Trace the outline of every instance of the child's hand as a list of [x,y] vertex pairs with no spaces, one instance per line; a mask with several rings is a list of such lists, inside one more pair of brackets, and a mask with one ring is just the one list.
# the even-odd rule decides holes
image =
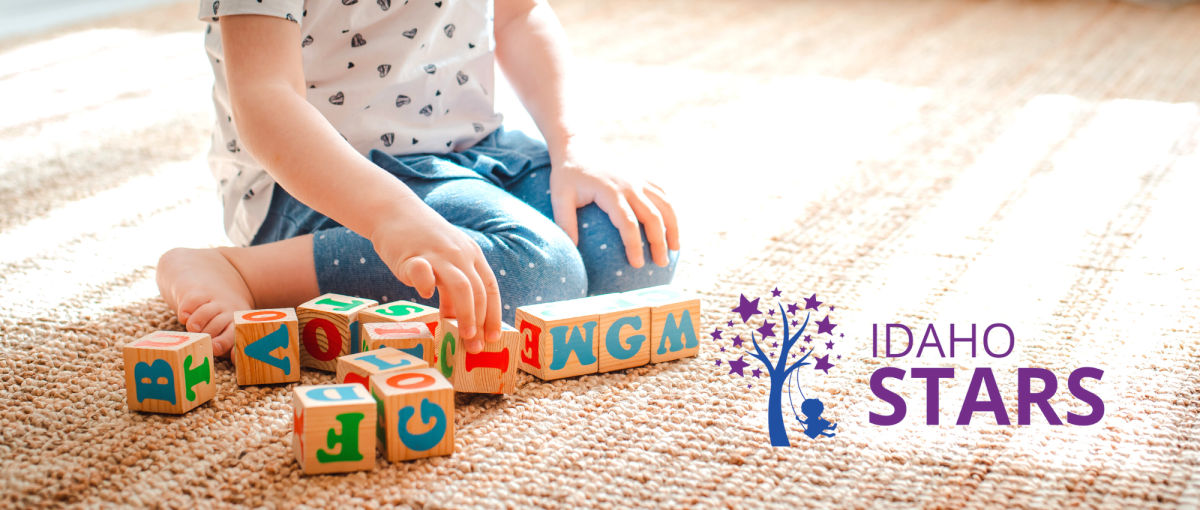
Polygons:
[[[404,216],[391,216],[374,229],[370,238],[377,252],[401,282],[416,289],[421,296],[427,299],[432,297],[435,287],[440,293],[440,308],[443,316],[457,318],[468,352],[477,353],[482,349],[484,339],[491,342],[500,340],[501,306],[498,283],[479,246],[463,232],[451,224],[414,196],[403,199]],[[476,336],[481,331],[485,334]]]
[[668,250],[680,250],[677,217],[669,200],[661,187],[639,178],[625,176],[614,171],[615,164],[609,162],[607,154],[592,141],[578,141],[576,137],[568,145],[561,157],[553,158],[550,184],[555,222],[563,229],[577,246],[579,241],[576,210],[594,201],[606,213],[620,232],[630,265],[638,269],[644,265],[642,242],[638,222],[644,225],[654,263],[662,267],[669,263]]

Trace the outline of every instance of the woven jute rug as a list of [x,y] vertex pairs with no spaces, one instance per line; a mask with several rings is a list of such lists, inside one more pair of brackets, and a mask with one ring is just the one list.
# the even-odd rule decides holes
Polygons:
[[[1165,9],[1099,1],[564,1],[553,2],[572,40],[596,129],[628,168],[656,179],[675,195],[684,225],[684,259],[675,282],[705,297],[702,353],[693,359],[546,383],[524,376],[514,396],[458,396],[456,454],[346,475],[301,477],[291,454],[289,386],[237,387],[228,361],[217,363],[215,400],[183,416],[140,414],[127,410],[120,347],[150,331],[181,327],[156,293],[154,263],[171,246],[221,246],[220,210],[203,158],[212,124],[209,71],[191,1],[0,44],[0,433],[0,508],[59,506],[406,508],[848,507],[1193,508],[1200,504],[1200,246],[1196,236],[1200,209],[1200,7]],[[810,440],[785,408],[791,448],[770,447],[766,379],[729,370],[745,351],[733,343],[773,316],[759,315],[743,327],[733,309],[742,294],[767,306],[799,302],[815,293],[837,325],[835,347],[812,347],[835,365],[827,372],[801,368],[805,395],[823,401],[837,436]],[[1100,424],[1051,426],[1036,410],[1033,426],[999,426],[991,413],[976,413],[970,426],[954,426],[973,369],[991,366],[1009,415],[1016,424],[1017,367],[1043,367],[1057,374],[1060,390],[1049,402],[1060,417],[1090,410],[1065,390],[1072,369],[1102,367],[1104,378],[1084,383],[1106,404]],[[945,342],[951,325],[1006,323],[1015,332],[1017,348],[1008,358],[894,360],[872,357],[872,324],[905,323],[919,336],[933,323]],[[872,426],[867,414],[891,409],[869,390],[872,373],[885,366],[953,366],[957,377],[941,381],[940,426],[925,426],[925,387],[910,378],[887,383],[909,403],[905,424]],[[509,97],[500,101],[513,126],[529,125]],[[305,370],[302,384],[329,382],[332,375]]]

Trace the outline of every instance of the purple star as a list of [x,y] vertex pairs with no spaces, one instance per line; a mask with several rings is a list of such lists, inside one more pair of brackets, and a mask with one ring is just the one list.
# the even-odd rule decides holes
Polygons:
[[731,320],[727,322],[727,327],[731,327],[730,328],[734,327],[734,324],[732,320]]
[[733,347],[741,347],[743,343],[743,341],[740,337],[740,335],[736,335],[733,339]]
[[812,341],[811,335],[807,335],[804,337],[804,341],[808,343],[811,343]]
[[772,297],[778,297],[781,295],[781,291],[776,287],[772,292]]
[[787,309],[787,313],[789,313],[795,315],[800,309],[796,303],[793,303],[788,305]]
[[827,333],[832,334],[833,329],[838,325],[832,324],[829,320],[828,314],[822,321],[817,321],[818,329],[818,334]]
[[775,341],[772,345],[772,348],[776,348],[778,347],[778,343],[776,342]]
[[760,378],[761,374],[761,370],[756,368],[756,369],[752,371],[752,375],[756,378]]
[[828,376],[828,369],[832,368],[835,366],[828,362],[828,355],[820,357],[815,357],[816,363],[814,370],[823,370]]
[[722,360],[721,359],[717,359],[715,365],[717,366],[721,366],[722,362]]
[[774,311],[774,309],[769,309],[768,314],[769,315],[773,317]]
[[802,353],[806,352],[806,348],[804,346],[800,346],[800,353]]
[[743,322],[744,323],[748,321],[750,317],[761,313],[758,309],[759,297],[752,301],[747,300],[743,293],[740,297],[740,303],[738,307],[732,309],[732,311],[739,313]]
[[830,313],[831,312],[835,310],[835,307],[831,305],[829,309]]
[[838,360],[842,359],[842,356],[841,355],[837,355],[837,359],[840,359]]
[[830,341],[826,343],[827,350],[828,349],[833,349],[834,345],[835,344],[831,341]]
[[822,302],[816,300],[816,295],[815,293],[809,298],[805,298],[806,305],[805,309],[818,310],[818,306],[822,304]]
[[763,326],[757,329],[764,339],[767,337],[776,337],[773,328],[776,324],[769,322],[764,322]]
[[798,321],[796,320],[792,320],[791,322],[791,326],[793,327],[797,327],[798,325]]
[[838,335],[842,338],[844,338],[844,334],[840,334]]
[[752,389],[752,384],[748,384],[747,387],[748,389]]
[[714,330],[711,335],[714,341],[715,340],[721,339],[722,331],[718,329],[714,329]]
[[728,362],[728,363],[731,368],[729,374],[733,374],[736,372],[739,376],[744,377],[744,373],[743,372],[744,368],[748,367],[749,363],[743,361],[744,356],[736,360],[732,360]]
[[720,346],[720,351],[722,352],[726,352],[724,351],[726,350],[724,346],[722,346],[721,348]]

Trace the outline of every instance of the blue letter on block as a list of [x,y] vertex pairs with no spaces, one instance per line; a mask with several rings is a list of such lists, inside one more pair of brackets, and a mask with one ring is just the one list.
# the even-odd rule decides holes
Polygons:
[[[175,383],[172,367],[166,360],[158,359],[151,364],[139,362],[135,365],[134,374],[138,402],[140,403],[146,399],[154,399],[166,401],[176,406]],[[163,384],[156,382],[160,378],[165,378],[167,382]],[[148,382],[143,382],[144,378]]]
[[424,348],[424,344],[419,344],[414,347],[398,349],[413,356],[420,359],[424,359],[423,354]]
[[357,360],[366,362],[376,366],[381,370],[387,370],[406,366],[412,363],[406,359],[401,359],[399,363],[394,364],[380,359],[375,354],[371,354],[363,357],[357,358]]
[[278,358],[272,356],[271,352],[278,348],[289,349],[290,337],[287,324],[283,324],[280,328],[254,342],[247,345],[244,349],[244,353],[249,357],[282,370],[285,375],[290,375],[291,362],[289,356]]
[[551,329],[553,358],[549,370],[559,370],[565,367],[571,352],[574,351],[581,365],[588,365],[596,362],[593,346],[593,333],[596,326],[596,321],[589,321],[581,325],[585,332],[581,335],[579,326],[570,327],[570,338],[567,337],[568,326],[559,326]]
[[623,360],[630,358],[639,351],[641,346],[646,339],[645,335],[632,335],[627,339],[630,346],[628,349],[624,348],[621,342],[620,335],[620,331],[624,326],[628,325],[636,330],[642,328],[642,322],[639,316],[621,317],[611,325],[606,334],[606,346],[609,353],[613,358]]
[[[355,391],[354,387],[346,386],[338,387],[323,387],[311,389],[306,392],[306,397],[316,400],[328,402],[335,402],[360,399]],[[338,394],[338,398],[329,398],[325,392],[333,389]]]
[[366,347],[360,340],[360,332],[359,321],[355,321],[350,324],[350,330],[351,338],[350,342],[351,348],[351,354],[355,354],[366,351]]
[[427,399],[422,399],[421,406],[422,423],[429,424],[431,419],[437,421],[430,430],[421,434],[412,434],[408,432],[407,427],[408,422],[412,418],[416,411],[413,406],[405,406],[399,410],[398,434],[403,444],[409,449],[415,451],[428,451],[441,442],[446,430],[446,415],[441,407]]
[[[681,350],[685,347],[685,343],[687,348],[693,348],[698,345],[698,341],[695,330],[689,311],[685,309],[682,314],[680,321],[677,326],[673,313],[668,314],[660,341],[660,345],[656,353],[660,355],[667,353],[667,339],[671,340],[670,352],[675,352]],[[686,342],[681,342],[681,336]]]

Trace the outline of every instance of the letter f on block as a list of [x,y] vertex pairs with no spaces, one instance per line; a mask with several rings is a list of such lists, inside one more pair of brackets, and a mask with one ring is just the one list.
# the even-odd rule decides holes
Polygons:
[[275,349],[280,348],[287,350],[289,346],[290,338],[287,324],[283,324],[279,329],[246,346],[244,350],[245,354],[251,358],[270,365],[281,370],[284,375],[290,375],[291,364],[289,355],[279,358],[270,355]]
[[317,460],[322,463],[337,462],[351,462],[363,460],[363,456],[359,450],[359,424],[365,417],[363,413],[346,413],[337,415],[335,419],[342,425],[342,434],[337,434],[333,428],[327,430],[327,449],[332,450],[341,443],[341,451],[337,455],[328,453],[323,449],[318,449],[316,453]]
[[687,348],[693,348],[698,345],[698,341],[692,319],[688,310],[684,309],[677,325],[674,317],[674,313],[668,313],[658,349],[657,354],[661,355],[667,353],[667,339],[671,340],[669,352],[675,352]]

